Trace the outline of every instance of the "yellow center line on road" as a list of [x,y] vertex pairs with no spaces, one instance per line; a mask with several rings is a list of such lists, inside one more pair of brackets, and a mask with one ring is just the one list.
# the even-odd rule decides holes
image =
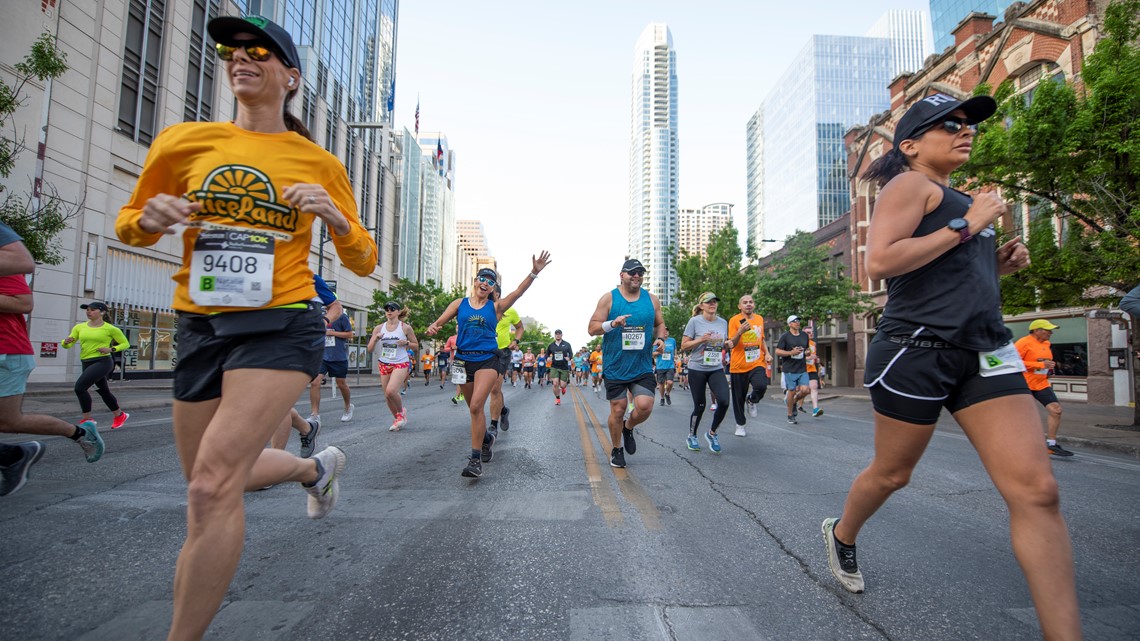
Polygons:
[[574,404],[585,461],[585,466],[593,497],[595,503],[601,510],[606,523],[613,528],[624,524],[624,517],[617,502],[616,496],[607,482],[603,481],[600,468],[583,414],[581,399],[575,399],[580,401]]
[[[624,468],[611,468],[615,479],[622,494],[637,510],[647,530],[661,530],[660,513],[655,503],[628,469]],[[608,423],[604,428],[579,389],[572,389],[578,404],[584,408],[593,426],[600,444],[607,453],[612,450],[612,443],[608,431]]]

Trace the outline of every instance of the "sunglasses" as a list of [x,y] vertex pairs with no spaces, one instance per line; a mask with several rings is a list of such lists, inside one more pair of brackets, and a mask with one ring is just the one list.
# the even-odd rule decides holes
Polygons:
[[477,281],[481,283],[493,288],[497,283],[495,279],[483,276],[477,277]]
[[384,311],[398,311],[401,309],[399,305],[393,303],[389,303],[384,306]]
[[977,130],[976,124],[969,123],[966,119],[956,118],[945,118],[942,122],[933,124],[927,128],[924,132],[940,127],[946,132],[952,135],[956,135],[961,132],[964,128],[975,134]]
[[216,50],[219,57],[224,61],[232,61],[235,53],[238,49],[243,49],[248,57],[252,60],[259,62],[264,62],[269,60],[274,51],[259,41],[248,41],[247,43],[237,47],[216,43]]

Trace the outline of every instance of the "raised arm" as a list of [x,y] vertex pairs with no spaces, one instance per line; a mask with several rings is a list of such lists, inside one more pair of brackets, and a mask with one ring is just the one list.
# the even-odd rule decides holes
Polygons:
[[500,298],[495,304],[495,308],[496,314],[500,316],[516,302],[521,296],[531,285],[541,272],[551,261],[549,252],[544,250],[536,257],[532,255],[532,271],[525,277],[516,290]]
[[448,306],[437,320],[430,325],[426,330],[427,334],[433,336],[440,330],[442,326],[451,320],[456,317],[462,299],[454,299]]

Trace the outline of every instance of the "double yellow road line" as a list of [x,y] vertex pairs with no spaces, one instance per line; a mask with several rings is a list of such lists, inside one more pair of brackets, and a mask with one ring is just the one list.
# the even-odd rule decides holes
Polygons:
[[[612,445],[608,429],[598,419],[580,389],[571,385],[570,390],[574,405],[585,462],[585,467],[594,501],[599,507],[607,524],[612,527],[621,527],[625,525],[625,517],[610,481],[611,475],[603,475],[603,469],[612,469],[612,477],[621,495],[637,514],[647,530],[661,530],[660,514],[656,505],[633,475],[626,468],[613,468],[608,465]],[[605,468],[601,464],[587,425],[587,418],[601,448],[601,459],[605,461]]]

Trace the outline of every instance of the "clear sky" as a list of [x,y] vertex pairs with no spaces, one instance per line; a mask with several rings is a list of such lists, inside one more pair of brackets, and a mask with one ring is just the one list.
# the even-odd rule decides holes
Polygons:
[[676,51],[679,101],[679,206],[690,209],[716,202],[732,202],[737,226],[743,238],[746,208],[745,125],[812,34],[863,35],[887,9],[928,9],[927,0],[809,0],[803,3],[768,0],[583,0],[565,3],[542,0],[403,0],[399,8],[395,126],[412,129],[418,95],[421,109],[421,131],[443,131],[456,155],[456,219],[481,219],[508,291],[530,272],[530,255],[547,248],[554,260],[516,306],[521,315],[534,317],[552,331],[558,327],[575,349],[587,340],[587,323],[601,296],[615,286],[626,249],[630,99],[634,44],[649,22],[667,22]]

